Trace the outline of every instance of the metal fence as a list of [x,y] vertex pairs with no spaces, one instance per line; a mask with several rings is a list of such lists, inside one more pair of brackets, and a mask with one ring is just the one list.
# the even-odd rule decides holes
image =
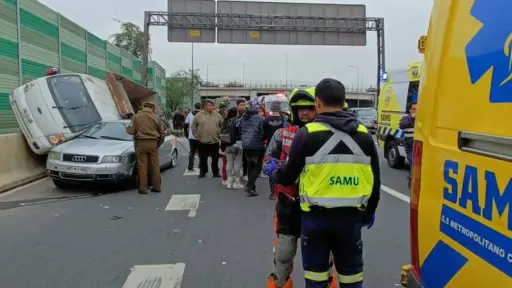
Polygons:
[[[201,87],[224,88],[238,88],[261,89],[291,89],[301,87],[312,87],[316,86],[317,82],[299,81],[270,80],[248,80],[218,79],[213,80],[209,79],[208,81],[204,81],[201,85]],[[362,87],[358,87],[355,85],[346,85],[346,92],[364,92],[368,91],[373,92],[370,86]]]

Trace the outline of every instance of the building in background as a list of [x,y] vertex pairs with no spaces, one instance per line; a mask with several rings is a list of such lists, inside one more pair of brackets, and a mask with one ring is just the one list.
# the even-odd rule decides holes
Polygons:
[[[49,68],[55,67],[60,69],[61,73],[84,73],[105,80],[105,72],[113,72],[138,83],[141,83],[141,73],[142,61],[127,51],[116,46],[96,36],[64,16],[54,11],[36,0],[0,0],[0,134],[13,133],[19,132],[18,124],[10,108],[9,101],[9,94],[15,88],[33,79],[45,76]],[[165,107],[165,71],[156,61],[149,61],[148,66],[148,87],[159,94],[163,107]]]

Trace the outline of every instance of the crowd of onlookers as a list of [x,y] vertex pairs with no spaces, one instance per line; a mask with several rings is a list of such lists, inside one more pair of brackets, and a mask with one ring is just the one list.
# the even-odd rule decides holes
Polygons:
[[[183,128],[188,137],[190,146],[188,166],[188,170],[193,171],[195,155],[199,154],[199,178],[204,178],[208,172],[208,158],[211,158],[211,169],[213,178],[221,178],[223,184],[229,188],[240,189],[244,188],[248,196],[257,196],[256,189],[256,180],[260,177],[264,177],[262,170],[263,158],[265,154],[266,144],[277,129],[283,127],[287,121],[287,115],[279,111],[281,107],[277,105],[266,113],[263,105],[257,98],[247,104],[245,100],[239,99],[234,107],[222,107],[218,109],[213,101],[208,100],[203,103],[195,103],[193,111],[179,110],[173,115],[173,123],[176,129]],[[222,159],[222,167],[219,169],[219,159]]]

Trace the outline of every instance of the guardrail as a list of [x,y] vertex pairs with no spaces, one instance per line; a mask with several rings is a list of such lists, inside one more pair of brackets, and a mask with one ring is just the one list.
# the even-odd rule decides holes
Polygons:
[[[205,88],[209,87],[214,88],[235,88],[258,89],[291,89],[299,87],[313,87],[317,85],[313,82],[297,81],[291,81],[269,80],[224,80],[212,80],[204,81],[200,86],[201,88]],[[347,92],[365,92],[372,87],[369,86],[360,88],[352,86],[349,86],[345,88]],[[368,91],[371,92],[376,92],[374,91]]]

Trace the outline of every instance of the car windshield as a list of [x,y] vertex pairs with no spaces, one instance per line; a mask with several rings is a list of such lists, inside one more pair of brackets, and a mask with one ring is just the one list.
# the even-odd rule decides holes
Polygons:
[[356,110],[357,116],[361,118],[375,118],[377,117],[377,113],[375,109],[358,109],[360,110]]
[[116,140],[125,141],[133,141],[133,136],[126,132],[125,123],[121,122],[100,122],[93,125],[88,129],[83,132],[79,137],[83,138],[100,139]]
[[75,133],[86,128],[90,124],[102,120],[80,76],[76,75],[59,75],[47,78],[47,83],[54,102],[56,106],[54,108],[58,109],[66,125],[65,128],[69,128],[72,133]]

